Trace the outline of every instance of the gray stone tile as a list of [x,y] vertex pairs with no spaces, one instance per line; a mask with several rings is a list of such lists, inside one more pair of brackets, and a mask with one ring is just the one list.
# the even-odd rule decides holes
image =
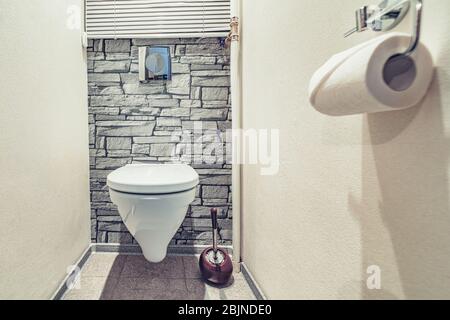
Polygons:
[[131,138],[123,137],[109,137],[106,139],[106,143],[107,149],[118,150],[125,150],[130,149],[132,145],[132,141]]
[[98,60],[94,62],[94,71],[99,73],[104,72],[113,72],[111,73],[118,72],[128,72],[130,69],[130,62],[126,61],[102,61]]
[[175,94],[179,94],[181,95],[186,94],[190,94],[190,83],[191,79],[190,74],[174,74],[172,77],[172,81],[168,83],[167,88],[168,93]]
[[100,74],[96,73],[89,73],[88,76],[88,81],[91,83],[98,83],[103,85],[104,86],[110,85],[111,84],[116,85],[120,83],[120,78],[119,74],[115,74],[111,73],[112,74],[104,73]]
[[[193,76],[192,79],[192,85],[195,86],[216,87],[225,87],[230,86],[230,80],[229,76],[205,77],[207,76]],[[97,67],[96,63],[94,67]]]
[[202,89],[202,99],[208,101],[227,100],[228,98],[228,87],[226,87],[220,88],[222,87],[210,88],[206,87]]
[[105,40],[105,51],[108,52],[115,53],[119,53],[130,52],[131,48],[131,41],[126,39],[124,40]]

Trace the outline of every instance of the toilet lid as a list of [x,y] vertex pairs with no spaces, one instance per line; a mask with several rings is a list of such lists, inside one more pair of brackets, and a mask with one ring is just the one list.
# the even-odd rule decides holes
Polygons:
[[178,164],[133,164],[118,169],[107,176],[107,183],[110,188],[116,191],[128,193],[143,194],[164,194],[181,192],[193,189],[199,184],[199,177],[196,171],[188,165]]

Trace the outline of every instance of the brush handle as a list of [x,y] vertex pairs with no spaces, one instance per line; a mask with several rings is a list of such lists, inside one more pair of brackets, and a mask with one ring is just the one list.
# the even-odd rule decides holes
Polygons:
[[217,208],[213,208],[212,207],[211,212],[212,228],[215,229],[219,228],[218,227],[218,223],[217,220],[218,212]]
[[211,211],[211,216],[213,232],[213,246],[214,252],[216,255],[217,251],[217,234],[218,224],[217,217],[218,211],[216,208],[212,208]]

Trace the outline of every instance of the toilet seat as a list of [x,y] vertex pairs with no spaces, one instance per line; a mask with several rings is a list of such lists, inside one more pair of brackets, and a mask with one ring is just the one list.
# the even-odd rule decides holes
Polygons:
[[118,192],[137,194],[153,195],[177,193],[187,191],[196,187],[199,182],[199,177],[196,171],[188,165],[178,164],[131,164],[116,170],[107,176],[107,184],[110,188]]

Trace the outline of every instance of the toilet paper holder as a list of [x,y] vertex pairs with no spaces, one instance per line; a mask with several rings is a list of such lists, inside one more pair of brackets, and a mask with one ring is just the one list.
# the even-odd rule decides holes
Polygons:
[[[412,5],[414,11],[413,30],[410,44],[406,51],[399,54],[409,56],[415,51],[420,41],[423,0],[384,0],[378,5],[368,5],[361,8],[356,11],[356,27],[355,27],[344,34],[344,38],[353,34],[365,31],[369,29],[376,32],[387,31],[391,30],[401,22],[408,12]],[[411,4],[415,1],[414,5]]]

